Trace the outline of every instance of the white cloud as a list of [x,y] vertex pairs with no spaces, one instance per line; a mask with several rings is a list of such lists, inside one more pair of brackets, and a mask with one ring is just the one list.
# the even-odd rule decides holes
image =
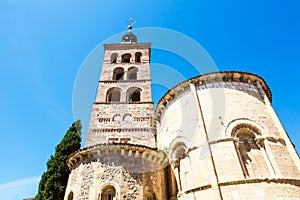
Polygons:
[[12,188],[21,187],[19,186],[24,186],[35,183],[39,182],[40,178],[41,177],[35,176],[37,177],[31,177],[17,180],[1,184],[0,185],[0,190],[8,189]]
[[30,177],[13,181],[5,183],[0,184],[0,195],[1,199],[14,200],[19,200],[24,198],[31,197],[35,196],[37,192],[38,182],[39,184],[40,177],[36,176],[37,177]]

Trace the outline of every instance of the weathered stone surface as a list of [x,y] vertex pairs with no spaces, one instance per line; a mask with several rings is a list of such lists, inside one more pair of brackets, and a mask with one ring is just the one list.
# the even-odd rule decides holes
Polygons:
[[[227,81],[226,71],[220,74],[216,73],[194,78],[175,87],[162,98],[156,110],[156,117],[157,121],[155,125],[157,133],[158,147],[167,150],[172,161],[172,155],[176,155],[176,151],[182,151],[179,147],[185,147],[185,155],[176,161],[176,165],[172,165],[178,188],[178,199],[298,199],[300,195],[300,166],[299,159],[289,138],[283,128],[270,103],[271,96],[265,83],[255,80],[255,76],[251,75],[251,81]],[[239,72],[234,72],[236,78]],[[239,77],[246,76],[244,72]],[[225,77],[217,79],[212,77]],[[203,80],[208,76],[207,81]]]
[[[144,157],[142,151],[137,157],[135,154],[129,155],[128,151],[122,155],[121,151],[117,151],[121,154],[95,155],[88,157],[84,157],[73,166],[69,179],[66,195],[73,191],[74,199],[97,199],[101,193],[102,189],[109,185],[115,187],[117,199],[124,199],[129,200],[140,199],[144,196],[145,188],[150,188],[156,195],[157,199],[166,199],[165,169],[165,165],[161,165],[158,158],[160,154],[156,154],[154,150],[145,148],[146,153]],[[124,149],[132,148],[134,150],[139,147],[128,145],[127,147],[123,146]],[[158,159],[152,158],[150,161],[149,159],[152,154]],[[94,151],[92,147],[90,151]],[[150,165],[158,165],[155,167]],[[135,167],[139,167],[139,169],[135,169]]]
[[[123,44],[121,45],[105,45],[104,59],[98,89],[96,100],[93,105],[87,139],[85,144],[86,148],[71,155],[68,160],[68,164],[71,170],[67,188],[65,198],[67,200],[70,193],[73,193],[73,198],[82,200],[87,199],[100,200],[112,198],[115,200],[140,200],[146,198],[152,197],[159,200],[167,199],[167,186],[165,178],[165,168],[168,160],[164,152],[151,148],[155,146],[155,136],[152,128],[153,112],[153,105],[151,93],[150,68],[150,44]],[[116,88],[120,93],[118,101],[111,101],[109,97],[111,88]],[[130,95],[132,88],[137,88],[140,92],[140,96],[137,101],[131,102]],[[126,63],[122,62],[122,55],[130,53],[131,57]],[[133,68],[137,69],[136,76],[130,76],[130,70]],[[121,78],[115,74],[116,71],[124,74]],[[106,188],[113,188],[111,194],[107,193]],[[136,58],[137,54],[142,56],[138,59]],[[117,60],[112,62],[112,58]]]
[[[69,200],[68,195],[72,193],[74,199],[109,200],[156,200],[225,199],[231,200],[252,199],[281,200],[285,199],[300,200],[300,163],[299,158],[289,138],[271,105],[272,97],[271,91],[263,79],[253,74],[240,72],[225,72],[213,73],[193,78],[185,81],[172,88],[159,102],[154,115],[151,92],[150,69],[150,44],[106,44],[105,48],[103,65],[95,101],[93,105],[85,148],[69,156],[67,163],[71,171],[65,196],[65,200]],[[131,98],[133,88],[138,90],[140,95],[137,102]],[[132,68],[137,74],[132,75]],[[113,99],[111,94],[116,94]]]

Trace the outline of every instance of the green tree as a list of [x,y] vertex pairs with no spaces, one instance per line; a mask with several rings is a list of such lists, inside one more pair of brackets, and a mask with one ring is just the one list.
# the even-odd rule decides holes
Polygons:
[[67,184],[69,174],[69,170],[66,163],[67,157],[72,153],[80,149],[81,135],[81,128],[82,126],[79,120],[72,124],[72,125],[66,133],[64,137],[61,141],[56,147],[54,157],[52,154],[47,163],[47,171],[43,173],[43,174],[39,183],[38,193],[35,198],[35,200],[63,200],[65,191]]

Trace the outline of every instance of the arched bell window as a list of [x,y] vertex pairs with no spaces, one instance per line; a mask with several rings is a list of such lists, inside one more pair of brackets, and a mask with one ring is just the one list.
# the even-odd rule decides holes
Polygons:
[[101,195],[101,199],[99,200],[115,200],[116,193],[116,189],[113,186],[109,185],[107,186],[105,186],[102,190]]
[[127,92],[127,102],[140,102],[141,100],[141,90],[140,88],[132,87],[134,88],[129,88]]
[[107,92],[106,97],[106,101],[109,102],[120,102],[121,94],[121,89],[116,87],[112,87],[114,88],[110,88]]
[[128,70],[128,79],[131,80],[137,80],[137,75],[138,69],[135,67],[130,67]]
[[137,63],[141,62],[142,53],[140,52],[136,52],[135,55],[135,62],[139,62]]
[[124,69],[122,67],[118,67],[114,69],[113,74],[113,80],[123,80],[124,76]]
[[123,54],[122,57],[122,63],[130,63],[131,55],[132,54],[127,53],[125,54]]
[[111,56],[111,63],[117,63],[117,59],[118,55],[117,53],[112,53]]

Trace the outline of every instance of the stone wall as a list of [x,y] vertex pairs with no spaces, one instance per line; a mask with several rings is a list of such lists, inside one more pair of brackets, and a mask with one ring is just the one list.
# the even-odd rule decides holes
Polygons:
[[98,90],[96,100],[96,102],[107,102],[107,94],[108,90],[115,87],[120,89],[121,91],[121,97],[120,102],[128,102],[128,100],[127,93],[129,89],[135,87],[135,88],[139,88],[141,91],[141,101],[144,102],[151,102],[152,100],[151,88],[151,84],[150,80],[129,80],[127,81],[100,81],[98,86]]
[[269,200],[300,200],[300,181],[295,182],[287,180],[281,180],[283,181],[278,180],[278,181],[263,182],[259,182],[237,183],[221,187],[222,192],[223,196],[223,199],[244,200],[260,199]]
[[[95,103],[93,104],[88,133],[85,146],[87,147],[103,143],[119,143],[121,142],[154,146],[155,142],[154,134],[152,130],[151,124],[153,112],[153,105],[151,92],[150,69],[150,44],[110,44],[108,45],[104,45],[104,59]],[[120,99],[117,101],[109,101],[107,95],[113,88],[118,88],[120,91]],[[140,101],[130,102],[130,93],[133,88],[140,90]],[[113,80],[114,70],[121,67],[124,71],[124,76],[119,80]],[[128,78],[128,74],[131,67],[135,67],[137,70],[137,77],[133,80]],[[130,53],[131,57],[127,63],[122,62],[122,55]],[[142,54],[139,61],[136,60],[136,53]],[[115,55],[116,61],[112,62],[111,58]]]
[[89,149],[83,150],[73,154],[68,160],[69,166],[71,170],[65,195],[65,200],[68,200],[68,196],[72,191],[73,195],[73,199],[80,200],[99,200],[104,188],[108,186],[114,187],[116,192],[116,200],[140,200],[144,198],[145,193],[150,192],[154,193],[157,200],[165,200],[167,197],[167,186],[165,178],[165,167],[167,162],[168,162],[162,152],[145,147],[130,145],[113,145],[109,146],[96,146]]
[[[222,196],[224,200],[251,200],[255,199],[260,200],[300,200],[300,193],[299,186],[300,188],[299,182],[292,184],[287,183],[283,183],[284,181],[280,183],[272,182],[267,183],[265,182],[260,182],[256,183],[252,182],[246,183],[233,183],[232,185],[222,186],[221,187],[222,192]],[[209,188],[209,189],[191,192],[187,194],[182,194],[177,200],[204,199],[219,199],[213,197],[214,193],[213,189]]]
[[[170,90],[161,100],[156,110],[157,123],[153,126],[157,129],[158,147],[167,150],[171,163],[173,159],[172,169],[176,178],[177,186],[179,188],[178,199],[211,199],[212,194],[216,199],[240,199],[252,199],[259,198],[259,195],[264,195],[264,199],[279,199],[290,198],[299,196],[300,168],[299,158],[295,152],[293,146],[276,115],[270,103],[270,94],[265,83],[255,80],[254,75],[249,81],[240,77],[240,81],[226,81],[227,74],[222,73],[218,79],[205,82],[204,78],[194,78],[189,82],[182,83]],[[243,194],[240,190],[248,191]],[[184,155],[181,149],[185,149]],[[272,190],[277,191],[272,194]]]
[[130,139],[129,143],[146,145],[153,146],[155,145],[155,141],[154,136],[152,129],[151,124],[153,109],[153,103],[134,103],[130,104],[94,104],[91,116],[90,121],[88,136],[86,142],[86,146],[92,146],[101,143],[108,143],[110,138],[119,138],[117,142],[121,142],[120,139],[122,138],[126,138]]

